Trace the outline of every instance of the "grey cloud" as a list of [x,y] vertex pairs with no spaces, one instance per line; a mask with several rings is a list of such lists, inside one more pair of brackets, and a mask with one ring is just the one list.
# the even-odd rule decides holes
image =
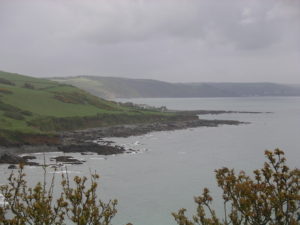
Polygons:
[[[300,0],[254,0],[250,1],[242,0],[190,0],[186,1],[178,0],[85,0],[43,0],[0,0],[0,69],[45,76],[88,74],[137,77],[142,78],[153,78],[172,81],[259,81],[266,80],[275,81],[300,82],[298,76],[300,69],[297,63],[300,53]],[[284,79],[281,74],[286,71]]]
[[[280,40],[284,36],[290,35],[290,31],[294,34],[295,30],[299,24],[292,22],[300,19],[299,12],[299,3],[295,2],[288,3],[284,3],[280,1],[266,0],[264,4],[257,0],[249,3],[243,0],[243,4],[236,0],[229,0],[221,2],[219,0],[203,1],[181,1],[167,0],[161,1],[158,5],[157,1],[128,1],[132,4],[124,4],[108,3],[105,9],[113,7],[112,5],[118,5],[115,10],[108,10],[104,12],[95,10],[91,12],[91,16],[81,24],[82,29],[79,28],[78,33],[85,40],[91,40],[101,44],[131,41],[146,41],[150,39],[173,38],[186,38],[199,39],[203,41],[217,43],[229,43],[245,49],[249,49],[266,47]],[[87,17],[84,13],[82,16]]]

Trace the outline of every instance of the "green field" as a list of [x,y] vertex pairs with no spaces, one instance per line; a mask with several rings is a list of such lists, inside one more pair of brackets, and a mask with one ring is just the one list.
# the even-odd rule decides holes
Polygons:
[[169,119],[176,115],[168,113],[163,113],[156,111],[144,110],[121,106],[115,102],[105,100],[94,96],[76,87],[67,84],[63,84],[53,81],[0,71],[0,140],[11,139],[16,134],[52,134],[58,131],[79,129],[100,126],[106,126],[118,124],[135,123],[139,123]]

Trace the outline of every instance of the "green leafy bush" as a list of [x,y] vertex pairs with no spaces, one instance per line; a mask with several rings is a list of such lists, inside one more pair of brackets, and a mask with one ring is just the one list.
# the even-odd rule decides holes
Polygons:
[[17,120],[24,120],[25,118],[25,116],[31,116],[32,114],[32,112],[24,110],[22,110],[14,106],[4,103],[1,100],[0,103],[0,110],[3,111],[4,111],[4,116]]
[[29,89],[35,89],[35,86],[32,84],[27,82],[25,83],[24,83],[23,87]]
[[15,86],[15,83],[11,82],[11,81],[4,78],[0,78],[0,83],[3,84],[8,85]]
[[5,113],[4,111],[4,116],[17,120],[23,120],[26,118],[22,115],[23,114],[17,111],[6,111]]
[[11,90],[4,88],[0,88],[0,93],[7,94],[12,94],[13,92]]

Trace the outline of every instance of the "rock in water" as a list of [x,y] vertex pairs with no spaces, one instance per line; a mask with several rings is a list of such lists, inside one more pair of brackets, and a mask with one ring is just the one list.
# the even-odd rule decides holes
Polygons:
[[5,153],[0,156],[0,164],[15,164],[26,163],[26,160],[19,156],[7,153]]
[[8,169],[17,169],[17,166],[15,165],[10,165],[9,164]]

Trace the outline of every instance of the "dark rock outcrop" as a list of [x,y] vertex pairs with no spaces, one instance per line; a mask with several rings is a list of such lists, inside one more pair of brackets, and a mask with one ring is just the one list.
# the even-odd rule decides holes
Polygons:
[[59,150],[66,153],[82,152],[80,153],[87,152],[92,152],[96,153],[100,155],[107,155],[124,153],[126,151],[123,147],[119,146],[103,145],[90,142],[85,143],[79,144],[63,145],[58,147]]
[[13,167],[13,165],[20,164],[22,164],[32,166],[38,166],[39,164],[39,163],[27,161],[30,159],[33,159],[33,157],[22,157],[15,154],[9,153],[3,153],[0,157],[0,164],[11,164],[10,167]]
[[8,169],[17,169],[17,166],[15,165],[10,165],[9,164]]
[[[106,143],[100,146],[92,143],[90,144],[81,144],[89,141],[96,140],[107,137],[126,137],[146,134],[155,131],[165,131],[178,130],[190,128],[201,127],[216,127],[222,125],[235,125],[246,124],[248,123],[232,120],[207,120],[197,119],[195,120],[178,121],[170,122],[159,122],[146,124],[128,125],[113,126],[109,127],[94,128],[83,130],[76,131],[72,132],[65,132],[61,133],[61,136],[63,144],[60,148],[61,151],[67,152],[65,149],[72,149],[76,150],[77,153],[79,149],[86,151],[90,151],[94,152],[101,151],[100,149],[102,148],[104,152],[110,152],[111,145]],[[103,147],[105,146],[110,146],[107,148]]]
[[26,160],[21,157],[20,156],[8,153],[5,153],[0,156],[0,164],[19,164],[21,163],[25,164],[26,162]]
[[52,158],[51,159],[56,161],[57,162],[65,163],[70,164],[83,164],[84,161],[79,160],[74,158],[71,156],[60,156]]

